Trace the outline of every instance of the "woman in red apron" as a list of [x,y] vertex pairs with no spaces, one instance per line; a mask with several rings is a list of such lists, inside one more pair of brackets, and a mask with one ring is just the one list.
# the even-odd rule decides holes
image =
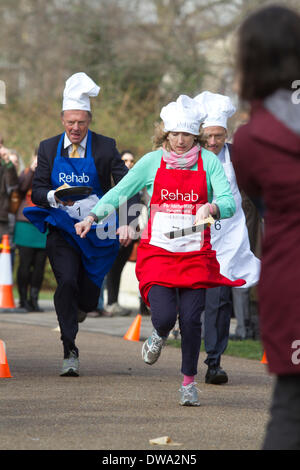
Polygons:
[[[199,402],[194,378],[196,374],[201,342],[201,314],[204,309],[206,288],[222,285],[241,286],[246,282],[240,279],[233,282],[221,275],[215,252],[211,248],[209,227],[198,233],[193,232],[185,236],[170,238],[166,233],[189,227],[200,222],[210,215],[220,215],[217,205],[208,203],[207,176],[203,166],[202,151],[207,154],[206,159],[211,161],[213,157],[211,153],[201,149],[195,142],[199,133],[200,125],[205,116],[200,114],[193,101],[188,96],[180,96],[177,101],[163,108],[161,114],[164,124],[164,136],[163,151],[153,153],[154,180],[150,208],[150,218],[138,248],[136,271],[142,298],[150,307],[154,329],[152,334],[145,342],[142,349],[143,360],[148,364],[154,364],[159,357],[169,333],[174,327],[179,307],[179,321],[181,333],[182,363],[181,371],[184,377],[181,389],[181,405],[199,406]],[[233,198],[222,167],[216,162],[219,177],[228,191],[225,199],[232,203]],[[134,186],[134,169],[138,179],[138,162],[124,179],[122,190],[126,187],[126,178],[132,179],[130,187]],[[77,234],[83,235],[89,224],[84,222],[76,226]],[[100,212],[97,205],[92,212],[96,214]],[[112,201],[107,194],[105,202]],[[150,178],[149,171],[145,180]],[[144,164],[144,172],[148,171]]]

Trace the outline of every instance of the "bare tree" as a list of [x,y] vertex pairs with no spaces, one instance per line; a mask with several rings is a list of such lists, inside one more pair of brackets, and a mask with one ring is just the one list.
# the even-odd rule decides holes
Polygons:
[[[233,52],[227,42],[228,37],[234,36],[237,27],[250,12],[271,1],[264,0],[87,0],[83,3],[79,0],[1,0],[0,9],[2,24],[0,31],[0,78],[6,82],[8,97],[44,100],[61,95],[65,80],[70,73],[83,70],[104,84],[111,97],[130,94],[137,102],[153,99],[159,102],[174,97],[179,93],[192,93],[201,88],[205,77],[214,76],[216,72],[227,76],[232,64]],[[297,7],[297,0],[285,0],[285,4]],[[222,56],[219,43],[227,45]]]

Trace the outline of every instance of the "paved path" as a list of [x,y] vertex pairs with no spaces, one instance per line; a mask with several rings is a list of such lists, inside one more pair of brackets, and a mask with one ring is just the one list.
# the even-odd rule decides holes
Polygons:
[[[260,449],[267,420],[273,380],[261,362],[224,356],[222,364],[229,376],[229,383],[222,386],[204,385],[205,368],[202,355],[199,362],[198,384],[202,406],[195,408],[182,407],[178,404],[181,376],[180,371],[180,350],[169,346],[165,347],[159,361],[154,366],[147,366],[141,359],[141,342],[125,341],[123,336],[133,320],[133,316],[127,317],[88,319],[81,324],[77,342],[80,350],[81,374],[79,378],[63,378],[58,376],[61,365],[62,352],[56,318],[50,304],[44,303],[48,311],[44,313],[16,314],[0,313],[0,337],[6,344],[8,362],[13,378],[0,378],[0,450],[147,450],[169,450]],[[148,440],[167,435],[180,446],[152,446]],[[141,339],[147,336],[152,329],[149,317],[142,317]]]

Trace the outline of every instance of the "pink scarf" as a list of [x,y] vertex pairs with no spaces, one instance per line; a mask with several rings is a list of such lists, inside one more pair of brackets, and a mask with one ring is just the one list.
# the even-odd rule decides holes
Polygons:
[[198,156],[200,149],[200,145],[195,145],[197,146],[192,147],[189,151],[181,155],[179,155],[172,151],[168,152],[167,150],[163,148],[163,159],[171,168],[176,169],[180,169],[189,168],[193,166],[197,161],[198,160]]

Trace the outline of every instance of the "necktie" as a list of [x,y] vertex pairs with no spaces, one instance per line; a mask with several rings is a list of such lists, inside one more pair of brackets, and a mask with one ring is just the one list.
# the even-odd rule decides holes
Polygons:
[[72,144],[72,150],[69,156],[71,158],[80,158],[80,156],[78,150],[78,144]]

